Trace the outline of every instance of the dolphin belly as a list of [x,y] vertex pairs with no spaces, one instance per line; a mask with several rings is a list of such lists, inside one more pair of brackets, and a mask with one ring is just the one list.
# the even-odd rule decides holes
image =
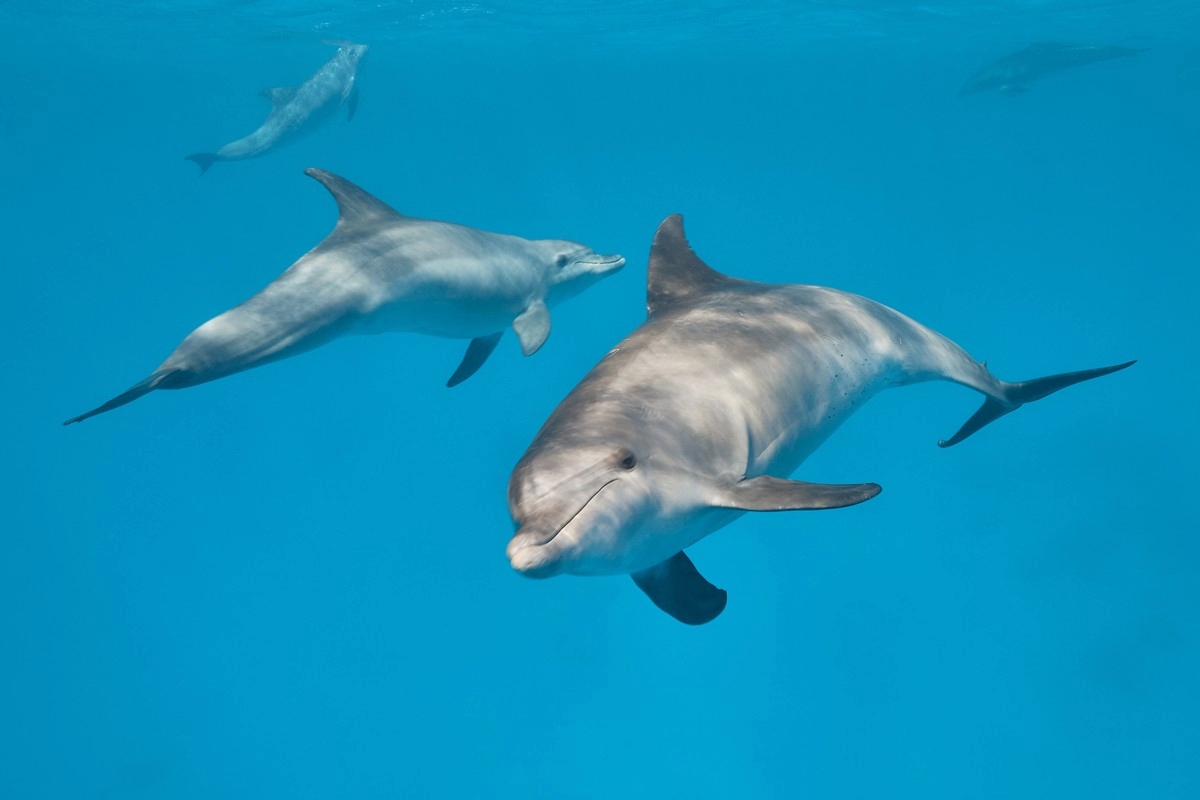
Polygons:
[[449,297],[437,286],[426,286],[378,306],[369,314],[361,316],[354,324],[354,333],[369,335],[399,332],[419,333],[444,338],[464,338],[471,339],[504,330],[521,310],[521,305],[516,300],[499,297]]

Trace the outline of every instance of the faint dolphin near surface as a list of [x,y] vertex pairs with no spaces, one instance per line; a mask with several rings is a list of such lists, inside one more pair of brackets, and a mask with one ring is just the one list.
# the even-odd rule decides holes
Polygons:
[[702,577],[683,550],[747,512],[838,508],[863,502],[881,491],[877,484],[824,485],[786,479],[845,419],[880,390],[931,380],[949,380],[984,393],[984,405],[943,447],[956,444],[998,417],[1070,385],[1123,369],[1134,362],[1015,383],[1002,382],[950,340],[877,302],[842,291],[808,285],[772,285],[731,278],[710,269],[689,249],[679,215],[668,217],[657,231],[649,258],[646,321],[618,344],[554,410],[512,472],[507,503],[517,529],[506,550],[513,568],[530,577],[544,578],[559,574],[628,574],[659,608],[687,624],[705,624],[723,611],[727,595]]
[[254,297],[199,326],[149,377],[99,407],[64,422],[75,423],[126,404],[154,390],[186,388],[311,350],[343,335],[409,331],[444,337],[471,339],[464,358],[446,385],[455,386],[475,373],[495,348],[506,326],[512,325],[526,356],[539,350],[551,330],[548,306],[571,297],[625,265],[621,255],[599,255],[586,245],[564,240],[529,240],[448,223],[404,216],[345,179],[321,170],[309,169],[305,173],[324,184],[339,205],[339,219],[332,233]]
[[1015,95],[1025,92],[1027,83],[1074,66],[1137,55],[1143,50],[1114,46],[1084,45],[1042,42],[1034,44],[989,64],[980,69],[968,80],[959,93],[960,97],[981,91],[994,89],[1005,95]]
[[259,156],[306,135],[331,117],[345,104],[348,109],[347,120],[352,119],[357,109],[358,97],[356,74],[360,60],[368,49],[366,45],[344,44],[330,60],[297,88],[288,87],[265,89],[259,93],[272,102],[272,109],[263,124],[248,136],[226,144],[214,153],[198,153],[185,157],[199,165],[201,176],[217,161],[241,160]]
[[1177,68],[1177,79],[1176,86],[1177,94],[1183,94],[1189,91],[1200,89],[1200,50],[1194,49],[1187,52],[1184,59]]

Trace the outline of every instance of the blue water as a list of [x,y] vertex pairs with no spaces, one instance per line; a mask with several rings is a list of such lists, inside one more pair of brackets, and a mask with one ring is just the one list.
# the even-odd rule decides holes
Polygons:
[[[0,141],[4,154],[0,312],[4,377],[0,544],[0,798],[760,797],[765,798],[1198,798],[1200,611],[1195,329],[1200,257],[1200,6],[1193,1],[787,2],[477,2],[10,2],[0,5]],[[978,407],[974,393],[931,383],[878,396],[797,472],[805,481],[881,483],[881,496],[852,510],[747,516],[691,549],[692,559],[731,599],[712,624],[690,629],[656,610],[626,577],[523,580],[505,561],[507,475],[553,406],[644,314],[645,257],[656,224],[682,211],[693,246],[711,266],[742,278],[830,285],[879,299],[953,338],[1010,381],[1140,358],[1136,367],[1024,408],[949,451],[935,447]],[[76,427],[58,425],[142,379],[194,326],[256,292],[328,233],[336,214],[328,195],[301,171],[313,165],[342,174],[403,212],[531,237],[568,237],[629,258],[626,269],[556,309],[548,345],[526,360],[510,334],[476,377],[445,390],[464,343],[407,335],[344,339],[305,356],[180,392],[160,392]],[[262,159],[217,165],[200,180],[184,157],[249,133],[267,112],[259,88],[296,84],[328,58],[337,39],[367,42],[358,115]],[[1084,67],[1032,84],[1023,96],[955,95],[977,67],[1041,39],[1150,48],[1136,58]]]

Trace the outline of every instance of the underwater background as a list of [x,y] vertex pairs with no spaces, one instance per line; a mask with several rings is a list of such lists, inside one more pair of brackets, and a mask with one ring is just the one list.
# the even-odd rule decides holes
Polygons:
[[[0,100],[3,376],[0,603],[0,798],[776,797],[781,798],[1200,797],[1200,550],[1196,336],[1200,239],[1200,5],[1191,0],[687,2],[109,2],[8,0],[0,6]],[[1008,381],[1140,359],[1133,368],[1024,408],[949,451],[935,447],[977,409],[974,392],[942,382],[882,394],[855,416],[794,474],[805,481],[881,483],[879,498],[838,512],[748,515],[688,551],[705,577],[730,592],[727,611],[710,625],[687,628],[656,609],[626,576],[526,581],[508,566],[507,475],[548,414],[594,363],[645,317],[645,258],[657,223],[679,211],[699,257],[738,278],[835,286],[879,300],[952,338]],[[404,213],[534,238],[570,238],[629,258],[624,270],[555,309],[547,346],[526,360],[511,333],[476,377],[446,390],[465,343],[407,334],[347,338],[303,356],[181,392],[162,392],[76,427],[59,424],[141,380],[198,324],[255,293],[328,233],[337,215],[328,193],[301,172],[312,165],[341,174]],[[358,113],[262,159],[218,164],[202,178],[183,157],[249,133],[268,110],[256,91],[306,79],[343,39],[366,43]],[[1031,84],[1023,95],[956,94],[978,67],[1041,40],[1144,48],[1136,57],[1079,67]]]

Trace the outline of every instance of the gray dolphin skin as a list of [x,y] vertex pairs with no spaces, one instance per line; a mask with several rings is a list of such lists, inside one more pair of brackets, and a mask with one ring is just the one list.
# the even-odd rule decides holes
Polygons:
[[705,624],[725,608],[727,594],[704,579],[683,550],[747,512],[838,508],[864,502],[881,491],[877,484],[823,485],[786,479],[853,412],[882,389],[935,380],[953,381],[985,395],[982,408],[941,447],[956,444],[998,417],[1065,387],[1126,368],[1134,362],[1015,383],[1002,382],[950,340],[876,301],[834,289],[803,285],[771,285],[727,277],[709,268],[693,253],[684,236],[681,216],[667,217],[656,233],[649,260],[646,321],[616,346],[552,412],[509,478],[508,505],[516,530],[506,551],[513,568],[527,576],[628,574],[657,606],[685,624]]
[[64,422],[69,425],[126,404],[154,390],[187,388],[311,350],[343,335],[404,331],[471,340],[463,360],[448,382],[453,387],[475,373],[493,351],[507,326],[514,328],[525,356],[537,351],[550,333],[549,307],[575,295],[625,265],[622,255],[599,255],[586,245],[564,240],[529,240],[448,223],[404,216],[345,179],[315,168],[305,172],[323,184],[336,200],[340,216],[332,233],[254,297],[199,326],[149,377],[99,407]]
[[994,90],[1006,95],[1016,95],[1025,92],[1028,83],[1071,67],[1102,61],[1135,56],[1142,50],[1116,46],[1085,45],[1043,42],[1034,44],[989,64],[977,71],[966,83],[959,93],[960,97],[981,91]]
[[340,46],[336,54],[314,74],[299,86],[265,89],[259,93],[272,103],[271,111],[260,127],[245,137],[226,144],[214,153],[197,153],[185,157],[199,165],[201,176],[217,161],[241,160],[260,156],[309,133],[330,118],[344,105],[348,108],[347,119],[352,119],[357,109],[358,95],[356,76],[359,63],[368,48],[364,45],[346,44]]

